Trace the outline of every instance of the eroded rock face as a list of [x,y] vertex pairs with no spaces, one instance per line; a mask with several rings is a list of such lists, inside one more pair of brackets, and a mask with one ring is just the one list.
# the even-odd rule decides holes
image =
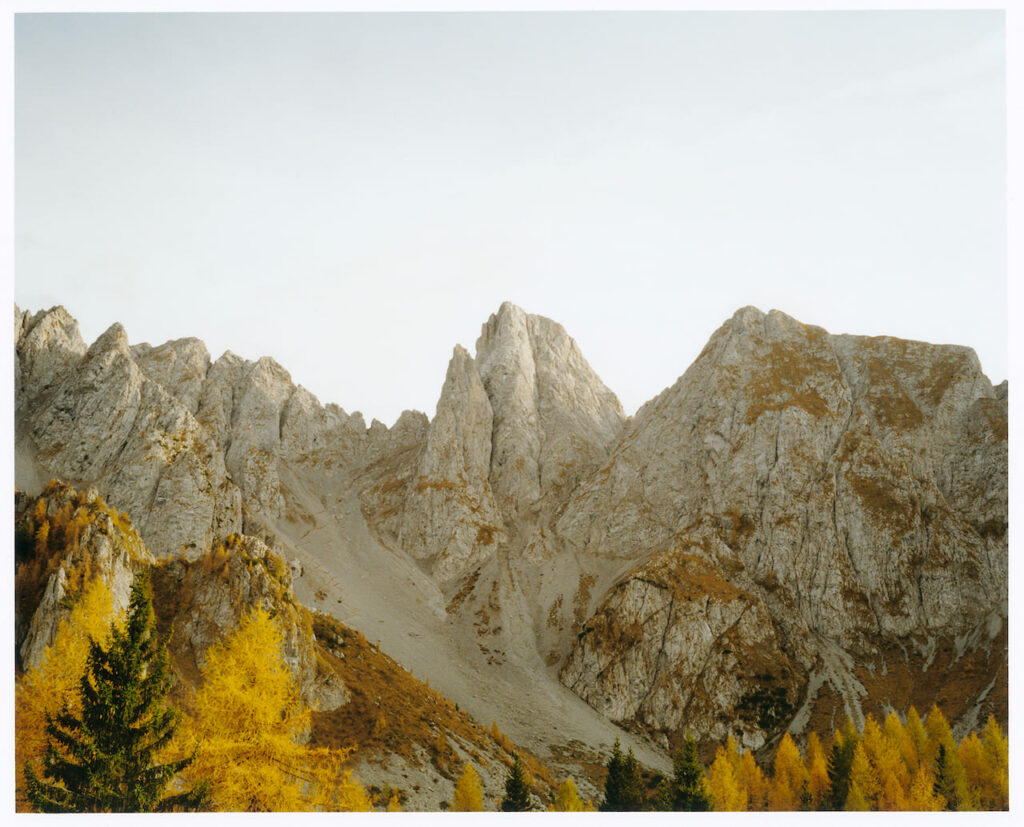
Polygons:
[[36,465],[23,479],[55,477],[79,485],[94,485],[118,508],[136,516],[140,533],[157,556],[175,555],[184,548],[202,551],[229,534],[245,531],[272,540],[274,522],[282,517],[284,502],[279,471],[281,462],[322,470],[351,470],[422,445],[428,423],[422,414],[407,411],[390,430],[376,421],[367,429],[360,414],[349,415],[335,405],[322,406],[311,393],[293,384],[288,373],[271,358],[250,362],[228,352],[214,362],[199,339],[180,339],[155,347],[145,344],[131,346],[124,328],[115,324],[87,350],[70,315],[60,307],[32,315],[15,310],[18,463],[29,456]]
[[490,468],[492,409],[473,360],[463,348],[457,346],[450,363],[435,417],[430,426],[412,478],[407,487],[396,542],[414,557],[424,562],[438,581],[444,583],[476,565],[489,553],[494,545],[504,541],[503,522],[497,508],[488,478]]
[[477,367],[493,411],[490,483],[505,513],[514,518],[538,503],[543,495],[567,493],[607,452],[622,430],[624,419],[620,403],[588,365],[576,345],[561,326],[545,318],[528,314],[507,302],[486,323],[477,342]]
[[[101,579],[110,591],[115,612],[127,611],[131,587],[136,572],[152,565],[154,559],[136,532],[129,518],[110,508],[94,489],[79,493],[65,483],[51,482],[38,498],[19,495],[15,511],[15,527],[21,543],[33,545],[39,562],[17,559],[18,572],[15,631],[22,668],[27,669],[38,665],[47,646],[52,643],[60,623],[69,617],[73,604],[94,579]],[[39,533],[44,525],[48,541],[40,542]],[[27,549],[18,548],[18,556],[27,555]]]
[[195,337],[171,341],[156,347],[144,343],[131,348],[133,356],[143,373],[174,395],[185,408],[194,415],[197,411],[203,386],[211,364],[210,356],[203,342]]
[[[34,450],[35,458],[50,476],[82,485],[95,485],[116,508],[138,515],[139,531],[158,555],[168,555],[188,544],[209,544],[218,533],[239,527],[239,502],[214,445],[186,407],[138,366],[122,327],[115,324],[90,347],[84,358],[66,370],[42,392],[33,386],[25,393],[34,397],[18,424]],[[61,316],[62,308],[51,314]]]
[[756,748],[764,744],[764,732],[784,720],[781,713],[796,711],[785,694],[779,697],[776,713],[760,708],[761,694],[770,700],[773,681],[798,685],[805,680],[804,670],[783,650],[764,599],[726,578],[714,557],[719,540],[709,537],[700,545],[682,541],[629,574],[607,593],[599,610],[586,623],[560,674],[564,683],[602,713],[616,721],[641,721],[654,731],[682,731],[700,722],[699,734],[723,741],[731,734],[747,747]]
[[482,327],[475,360],[462,347],[456,347],[427,438],[414,463],[399,464],[381,476],[363,498],[365,515],[387,544],[402,548],[424,564],[440,584],[447,587],[468,574],[507,545],[510,537],[540,523],[564,501],[565,495],[603,459],[622,430],[624,420],[619,402],[587,364],[574,341],[555,323],[506,303]]
[[[825,676],[856,718],[860,711],[855,682],[831,654],[837,648],[862,664],[880,656],[883,641],[894,641],[923,655],[939,639],[971,634],[995,611],[1006,615],[1005,409],[970,350],[883,338],[832,336],[774,311],[768,315],[747,307],[722,326],[681,380],[640,410],[606,465],[576,490],[557,526],[562,537],[582,554],[626,560],[681,545],[702,546],[707,565],[732,588],[748,593],[762,612],[750,614],[777,639],[774,674],[790,706],[811,703]],[[665,639],[687,640],[698,649],[702,623],[712,637],[734,614],[719,606],[718,623],[677,611],[673,620],[653,620],[650,609],[667,601],[646,587],[646,562],[627,574],[605,596],[562,669],[561,679],[585,698],[610,698],[612,712],[655,729],[674,729],[700,680],[683,651],[666,652]],[[718,736],[716,713],[734,713],[739,696],[753,690],[742,682],[686,721],[696,734]],[[681,672],[675,689],[655,692],[660,674]],[[615,629],[639,629],[629,645],[615,645]],[[629,595],[649,597],[641,611]],[[745,636],[765,647],[751,628]],[[764,736],[750,731],[748,743]]]
[[282,653],[285,662],[294,675],[305,702],[322,711],[332,710],[346,701],[347,693],[343,685],[330,671],[318,668],[314,646],[314,638],[309,614],[296,605],[289,568],[260,539],[241,535],[230,535],[226,542],[190,561],[184,558],[168,559],[154,569],[153,579],[158,611],[174,631],[169,645],[196,670],[203,669],[209,647],[229,637],[246,611],[262,608],[277,619],[283,634]]
[[32,315],[28,312],[21,312],[15,305],[15,394],[16,408],[49,388],[58,378],[72,370],[86,354],[87,348],[81,337],[77,323],[63,307],[58,307]]

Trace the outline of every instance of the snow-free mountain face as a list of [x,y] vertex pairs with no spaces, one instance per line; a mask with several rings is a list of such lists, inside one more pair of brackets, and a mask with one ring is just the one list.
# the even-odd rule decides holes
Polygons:
[[15,314],[16,483],[33,494],[50,477],[97,488],[113,507],[129,513],[147,546],[159,557],[194,558],[233,532],[255,537],[293,562],[295,594],[358,629],[482,720],[497,720],[516,739],[542,751],[576,740],[595,747],[612,742],[616,722],[654,742],[623,735],[647,764],[664,766],[664,747],[688,729],[702,739],[736,738],[754,749],[786,731],[821,730],[840,716],[940,702],[949,717],[968,727],[991,712],[1006,721],[1007,513],[1007,406],[1005,385],[994,389],[969,348],[831,334],[778,313],[743,308],[721,327],[685,374],[629,420],[561,326],[506,303],[484,324],[474,355],[456,346],[433,419],[407,411],[391,429],[317,400],[269,357],[251,363],[228,353],[213,362],[198,339],[132,346],[118,324],[87,348],[65,309]]

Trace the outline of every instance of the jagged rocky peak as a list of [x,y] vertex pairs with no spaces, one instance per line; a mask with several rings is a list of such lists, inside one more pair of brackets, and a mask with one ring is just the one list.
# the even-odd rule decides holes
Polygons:
[[599,379],[561,325],[543,317],[528,314],[507,301],[484,325],[476,345],[477,367],[493,411],[493,441],[490,482],[506,514],[516,515],[552,490],[566,491],[572,488],[579,477],[603,457],[622,431],[624,416],[618,399]]
[[454,349],[423,454],[419,462],[420,477],[427,479],[446,479],[451,476],[465,475],[469,484],[479,485],[486,480],[490,466],[492,413],[491,406],[473,359],[465,349],[458,345]]
[[190,337],[169,341],[154,348],[145,342],[133,347],[132,352],[137,363],[146,375],[158,383],[178,399],[185,408],[194,414],[198,408],[203,385],[211,365],[210,355],[204,343],[196,338]]
[[270,536],[270,527],[283,514],[284,502],[279,471],[281,461],[309,468],[352,470],[421,445],[428,425],[423,415],[407,411],[392,430],[376,422],[368,430],[360,413],[349,415],[336,406],[323,407],[311,393],[294,385],[288,372],[269,356],[250,362],[229,351],[212,363],[205,345],[196,338],[177,339],[154,347],[146,343],[132,346],[122,325],[114,324],[86,349],[75,322],[62,307],[33,315],[15,310],[18,417],[17,461],[20,481],[30,484],[56,476],[76,484],[95,485],[116,506],[137,515],[141,532],[157,556],[173,555],[185,544],[206,548],[219,537],[244,529],[258,536]]
[[74,368],[86,354],[87,348],[81,336],[77,322],[61,305],[32,315],[29,311],[21,311],[15,304],[15,387],[18,395],[30,399],[47,388],[68,371]]
[[122,325],[114,324],[95,341],[86,354],[45,396],[40,396],[19,419],[22,441],[18,455],[32,455],[40,466],[42,479],[55,476],[79,485],[95,485],[115,507],[137,515],[141,534],[157,555],[174,554],[184,543],[209,543],[218,533],[238,529],[240,501],[225,477],[223,459],[180,397],[168,392],[164,385],[150,378],[138,364]]
[[621,432],[624,420],[619,402],[586,363],[577,346],[560,325],[542,317],[527,314],[507,301],[483,326],[475,359],[460,345],[454,349],[435,415],[413,465],[395,467],[363,496],[364,513],[386,543],[395,544],[415,557],[441,585],[449,584],[493,555],[517,529],[516,523],[554,512],[570,491],[602,461]]
[[491,458],[492,426],[492,408],[473,359],[462,346],[456,346],[449,364],[434,418],[429,427],[406,493],[396,539],[399,545],[423,564],[438,582],[446,584],[477,564],[493,550],[491,546],[503,540],[502,521],[488,480]]

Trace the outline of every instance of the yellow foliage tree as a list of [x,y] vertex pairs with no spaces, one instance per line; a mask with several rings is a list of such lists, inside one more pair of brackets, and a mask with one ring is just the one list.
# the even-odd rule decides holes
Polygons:
[[214,808],[223,811],[370,810],[371,802],[359,783],[340,767],[350,751],[309,748],[299,742],[310,725],[310,711],[300,697],[298,687],[282,657],[282,630],[266,611],[257,609],[244,616],[232,636],[208,649],[202,684],[195,697],[194,711],[181,731],[185,743],[199,742],[198,756],[186,771],[191,779],[209,779]]
[[877,775],[868,758],[868,754],[863,741],[859,741],[856,745],[850,770],[851,788],[855,784],[868,805],[869,809],[874,809],[877,796],[880,790],[880,784]]
[[938,811],[944,809],[946,802],[942,797],[935,794],[934,789],[934,777],[928,768],[923,764],[918,767],[914,775],[908,795],[906,805],[907,809],[917,811]]
[[[16,764],[19,783],[23,780],[25,761],[30,761],[37,775],[41,775],[42,759],[47,743],[46,724],[48,715],[55,716],[66,702],[72,714],[80,714],[79,683],[86,669],[90,638],[104,643],[109,634],[114,617],[111,593],[103,581],[97,578],[89,583],[68,617],[59,624],[52,644],[46,647],[38,664],[29,670],[17,681],[15,689],[16,751]],[[20,810],[26,807],[21,783],[19,784],[17,803]]]
[[799,808],[801,791],[807,774],[803,761],[791,735],[787,732],[783,737],[776,751],[774,762],[774,772],[771,788],[771,809],[785,811],[797,810]]
[[577,788],[574,781],[571,777],[567,777],[558,787],[555,798],[549,808],[549,811],[558,812],[581,812],[585,810],[585,803],[579,798]]
[[1008,739],[991,715],[981,736],[981,741],[990,769],[990,783],[986,785],[988,802],[992,809],[1005,810],[1009,807]]
[[897,776],[893,775],[884,776],[885,781],[879,794],[877,809],[880,811],[902,811],[908,809],[908,805],[906,795]]
[[867,759],[871,765],[876,766],[879,758],[884,748],[884,737],[881,729],[872,714],[868,713],[865,718],[864,724],[861,730],[861,743],[866,754]]
[[35,536],[35,546],[37,555],[44,556],[47,547],[50,529],[50,525],[48,521],[44,521],[39,527]]
[[916,771],[918,764],[927,759],[927,743],[928,737],[918,713],[915,707],[911,706],[907,714],[907,718],[904,730],[906,739],[904,743],[903,750],[908,757],[908,768],[912,771]]
[[883,735],[886,741],[898,743],[903,739],[905,733],[905,729],[901,720],[895,711],[891,711],[884,720],[882,728]]
[[483,808],[483,792],[479,777],[471,764],[467,762],[456,785],[452,805],[452,810],[462,812],[481,812]]
[[817,733],[812,732],[808,738],[806,755],[808,779],[814,809],[818,809],[829,790],[829,783],[827,767],[827,759]]
[[926,755],[929,765],[933,767],[937,756],[939,745],[945,746],[947,751],[955,750],[955,744],[948,722],[937,705],[933,705],[924,723],[924,728],[927,735],[925,750],[921,757],[924,761]]
[[764,774],[756,762],[751,752],[747,751],[742,754],[741,761],[740,783],[747,795],[747,807],[749,811],[761,811],[767,809],[769,801],[770,785]]
[[905,810],[905,798],[911,782],[912,774],[907,766],[901,749],[902,737],[892,740],[886,739],[874,767],[876,776],[880,781],[877,797],[877,809],[887,811]]
[[737,812],[747,810],[747,791],[740,784],[728,754],[728,749],[719,748],[709,770],[708,783],[714,805],[714,810],[718,812],[729,811]]
[[871,809],[870,805],[856,781],[851,781],[845,805],[844,810],[857,812],[868,811]]
[[996,809],[990,802],[993,773],[981,742],[976,733],[972,733],[960,741],[957,751],[958,758],[963,768],[967,800],[960,802],[960,809]]
[[401,804],[399,798],[398,790],[393,790],[391,795],[385,808],[386,812],[401,812],[402,810]]
[[307,749],[305,769],[297,776],[306,782],[306,800],[304,809],[320,811],[343,812],[367,812],[373,809],[373,801],[362,786],[349,770],[342,770],[341,765],[350,754],[352,750],[334,750],[322,749]]
[[725,749],[726,759],[730,762],[734,775],[739,776],[741,772],[741,767],[742,757],[735,739],[731,733],[727,739]]

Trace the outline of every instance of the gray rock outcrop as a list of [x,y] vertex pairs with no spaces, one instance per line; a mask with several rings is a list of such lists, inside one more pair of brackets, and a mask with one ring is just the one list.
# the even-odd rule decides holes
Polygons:
[[276,619],[282,632],[282,658],[295,677],[304,700],[316,710],[329,711],[343,704],[349,698],[345,687],[333,672],[318,667],[312,629],[305,613],[296,603],[288,567],[260,539],[241,535],[230,535],[226,542],[196,559],[174,558],[163,561],[153,572],[154,589],[167,597],[157,606],[173,624],[175,633],[171,640],[172,649],[197,670],[204,668],[210,647],[227,639],[237,627],[244,613],[256,609],[263,609]]
[[[740,698],[736,689],[713,705],[720,715],[696,714],[693,694],[710,662],[746,679],[746,693],[754,693],[761,667],[729,663],[736,643],[721,636],[700,664],[665,648],[665,640],[723,635],[727,624],[710,585],[699,620],[678,610],[654,622],[650,608],[665,603],[670,588],[646,585],[647,556],[684,545],[693,550],[693,565],[713,571],[715,580],[746,593],[780,652],[774,672],[790,707],[811,704],[826,678],[856,719],[862,714],[856,676],[828,654],[836,648],[883,669],[885,642],[894,643],[926,662],[938,639],[969,635],[996,614],[1006,618],[1005,410],[970,349],[889,339],[830,335],[778,313],[745,308],[724,325],[678,382],[640,410],[606,465],[576,490],[559,521],[558,532],[580,555],[641,563],[607,593],[563,666],[561,678],[584,698],[613,698],[615,717],[670,731],[684,718],[696,734],[720,737]],[[632,626],[639,630],[629,644],[616,645],[616,630]],[[642,611],[623,595],[650,593]],[[669,674],[678,689],[658,694]]]
[[[16,642],[22,668],[26,670],[39,664],[45,650],[53,641],[60,623],[69,617],[74,604],[89,582],[100,578],[110,591],[114,613],[123,612],[128,608],[132,583],[136,572],[152,565],[154,559],[136,532],[129,518],[108,507],[95,489],[79,493],[64,483],[52,482],[46,486],[40,498],[29,498],[19,493],[15,513],[16,535],[37,547],[33,561],[16,560],[18,570],[15,626]],[[39,529],[43,529],[49,540],[40,541]]]

